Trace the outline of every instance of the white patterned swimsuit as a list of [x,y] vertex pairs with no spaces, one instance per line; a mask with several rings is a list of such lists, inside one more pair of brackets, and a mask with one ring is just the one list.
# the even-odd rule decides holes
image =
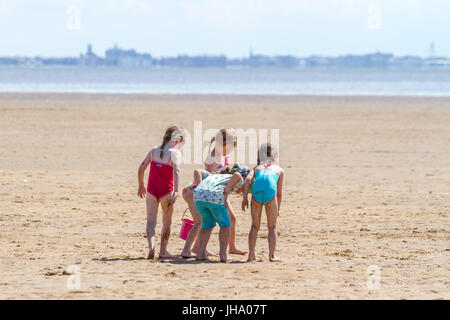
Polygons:
[[[233,175],[229,174],[210,174],[204,179],[200,183],[194,191],[194,201],[200,201],[222,205],[225,205],[224,191],[229,181],[232,179]],[[230,191],[232,192],[236,191],[241,187],[243,183],[243,179],[241,177],[241,181]]]

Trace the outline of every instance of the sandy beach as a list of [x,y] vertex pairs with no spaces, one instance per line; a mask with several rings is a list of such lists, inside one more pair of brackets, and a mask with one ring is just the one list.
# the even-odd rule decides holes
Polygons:
[[[0,299],[450,299],[450,98],[341,96],[137,95],[43,94],[1,93],[0,102]],[[225,127],[267,129],[280,129],[280,164],[286,171],[283,204],[279,220],[277,253],[282,263],[269,263],[267,256],[267,229],[264,217],[257,245],[258,261],[246,263],[246,256],[230,255],[234,262],[222,264],[214,257],[210,263],[178,258],[166,261],[146,261],[147,245],[145,234],[145,201],[137,197],[137,168],[151,147],[160,144],[165,128],[174,122],[193,132],[194,121],[202,120],[204,129]],[[247,250],[247,237],[250,226],[250,213],[239,210],[241,199],[236,195],[231,198],[238,218],[237,231],[237,248]],[[184,243],[178,236],[185,204],[180,196],[175,205],[169,251],[179,255]],[[368,290],[369,266],[376,266],[380,272],[380,288]],[[196,164],[184,164],[182,168],[182,186],[190,182]],[[74,270],[79,270],[80,288],[72,291],[66,285]],[[213,231],[209,249],[218,252],[217,230]]]

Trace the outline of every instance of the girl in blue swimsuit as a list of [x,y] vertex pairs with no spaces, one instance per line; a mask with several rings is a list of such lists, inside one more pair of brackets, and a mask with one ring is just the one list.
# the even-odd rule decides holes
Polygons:
[[256,259],[255,251],[257,236],[260,226],[262,210],[264,206],[267,217],[268,225],[269,259],[271,262],[280,261],[275,255],[275,250],[277,237],[276,226],[276,221],[279,213],[282,196],[282,187],[284,176],[284,170],[277,165],[278,159],[278,153],[275,147],[269,143],[260,146],[258,153],[258,164],[247,177],[244,184],[242,208],[244,211],[248,206],[248,194],[251,185],[252,200],[251,205],[252,225],[249,234],[249,249],[248,262]]
[[277,194],[277,184],[279,177],[278,173],[269,168],[274,164],[260,164],[264,167],[256,171],[254,175],[254,180],[252,184],[252,199],[259,204],[264,205],[270,204],[269,203],[274,200]]

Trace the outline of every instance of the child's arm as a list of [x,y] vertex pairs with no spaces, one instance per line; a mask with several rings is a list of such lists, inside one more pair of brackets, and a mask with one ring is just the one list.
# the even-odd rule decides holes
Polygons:
[[150,151],[139,167],[138,172],[138,185],[139,185],[137,194],[140,198],[144,198],[146,195],[146,191],[144,183],[144,175],[145,171],[152,159],[152,151]]
[[248,192],[253,178],[253,174],[254,172],[252,169],[246,178],[244,183],[243,194],[242,209],[244,212],[247,207],[248,209]]
[[194,172],[194,185],[197,186],[203,179],[204,173],[205,175],[206,170],[200,169],[195,169]]
[[225,200],[225,204],[227,208],[229,207],[228,204],[228,196],[231,192],[234,187],[242,180],[242,177],[240,173],[236,172],[237,173],[234,173],[232,178],[228,183],[224,191]]
[[180,167],[181,161],[181,153],[177,150],[173,150],[172,153],[171,157],[172,161],[173,169],[174,189],[170,200],[170,205],[174,204],[178,195],[178,191],[180,183],[180,175],[181,171]]
[[213,172],[213,171],[217,165],[216,159],[215,156],[215,150],[214,150],[209,154],[208,155],[205,160],[205,170],[209,172]]
[[278,215],[280,215],[280,209],[282,198],[282,189],[284,177],[284,170],[280,168],[281,169],[279,177],[277,184],[277,197],[278,211]]

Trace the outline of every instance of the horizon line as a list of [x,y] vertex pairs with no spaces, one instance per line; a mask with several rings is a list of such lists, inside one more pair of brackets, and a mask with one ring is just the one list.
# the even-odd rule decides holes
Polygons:
[[[313,54],[302,56],[291,54],[274,54],[272,55],[264,53],[254,53],[251,48],[250,51],[247,55],[239,56],[229,56],[223,53],[210,54],[208,53],[198,54],[180,53],[173,55],[166,55],[154,56],[149,52],[140,52],[134,48],[125,49],[120,47],[115,44],[113,47],[106,49],[103,56],[92,51],[95,56],[102,57],[106,57],[106,53],[108,50],[115,49],[126,51],[133,51],[137,54],[142,55],[149,55],[153,58],[164,58],[181,57],[185,56],[190,57],[224,57],[228,59],[242,59],[244,58],[261,56],[268,57],[283,57],[306,58],[314,57],[331,58],[335,58],[349,56],[360,56],[380,54],[383,55],[391,55],[394,57],[418,57],[422,59],[437,58],[441,58],[450,59],[450,57],[443,55],[417,55],[409,53],[410,54],[397,55],[391,52],[383,52],[379,50],[372,52],[360,53],[360,54],[348,52],[348,53],[335,55],[319,54]],[[12,55],[1,55],[0,58],[73,58],[86,55],[88,52],[81,52],[77,55],[57,55],[53,56],[49,55],[22,55],[18,54]],[[89,47],[90,43],[86,46]]]

